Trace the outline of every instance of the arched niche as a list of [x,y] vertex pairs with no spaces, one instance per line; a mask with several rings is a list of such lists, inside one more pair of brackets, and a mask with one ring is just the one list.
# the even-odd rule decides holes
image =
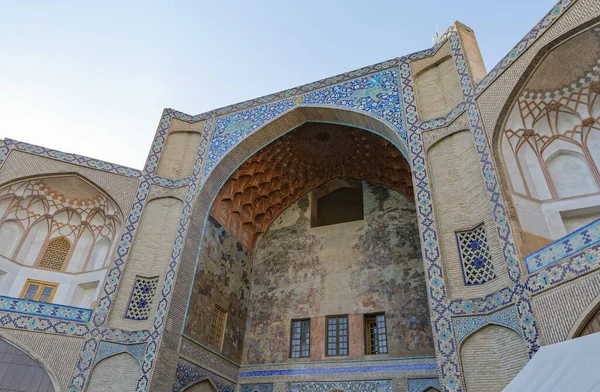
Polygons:
[[[250,156],[306,123],[314,122],[334,124],[357,128],[368,133],[373,133],[383,138],[394,147],[397,156],[408,156],[405,142],[401,139],[399,132],[386,123],[366,114],[344,109],[319,107],[301,106],[290,111],[263,126],[249,135],[238,143],[217,162],[213,163],[207,162],[208,167],[212,168],[199,191],[191,216],[191,231],[188,235],[184,244],[182,260],[177,279],[177,285],[182,285],[184,291],[193,290],[191,286],[198,255],[198,245],[201,244],[200,255],[207,248],[206,243],[202,244],[204,235],[210,224],[209,212],[220,190],[225,189],[224,185],[238,167],[244,164]],[[194,312],[195,301],[190,301],[189,314]],[[178,315],[173,313],[168,316],[173,320],[177,320]],[[201,272],[203,263],[199,261],[197,271]],[[262,219],[262,215],[256,215],[256,219]],[[410,177],[410,165],[407,169]],[[161,381],[157,381],[155,385],[159,385]],[[168,339],[162,341],[167,344]]]
[[63,237],[70,241],[71,247],[63,265],[67,272],[75,273],[82,272],[90,256],[93,245],[103,237],[109,238],[112,244],[123,221],[123,215],[115,201],[103,190],[87,179],[77,174],[52,175],[23,179],[0,186],[0,207],[5,211],[0,218],[0,243],[3,243],[3,227],[11,221],[18,221],[23,229],[23,233],[10,259],[20,264],[34,266],[40,262],[49,243],[56,238]]
[[137,383],[141,370],[141,366],[139,362],[135,357],[128,353],[121,353],[102,360],[95,365],[90,376],[87,392],[130,392],[136,389]]
[[[583,223],[596,218],[597,196],[600,191],[600,141],[599,104],[600,84],[597,79],[595,69],[600,59],[600,27],[588,24],[569,31],[544,47],[537,54],[521,77],[502,109],[500,118],[493,133],[493,149],[498,165],[505,191],[509,194],[508,207],[515,212],[521,231],[521,252],[527,255],[580,227]],[[578,215],[579,221],[564,218]],[[590,217],[580,216],[588,211]]]
[[207,379],[196,383],[188,387],[183,390],[185,392],[217,392],[217,391],[216,387],[212,384],[210,380]]
[[488,324],[465,339],[460,346],[460,355],[462,366],[462,375],[468,391],[502,391],[526,364],[529,360],[529,350],[522,337],[512,329],[494,324]]
[[20,222],[15,220],[7,221],[0,227],[0,255],[4,256],[8,258],[12,258],[18,246],[22,239],[24,232],[23,226]]
[[12,344],[0,336],[0,368],[9,370],[0,372],[0,384],[3,390],[12,391],[45,392],[51,392],[58,391],[57,383],[43,364],[28,353],[17,346]]

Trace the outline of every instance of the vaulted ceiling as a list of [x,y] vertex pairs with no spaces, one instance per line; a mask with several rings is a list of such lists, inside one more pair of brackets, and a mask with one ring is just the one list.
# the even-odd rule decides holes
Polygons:
[[216,198],[210,214],[251,253],[258,235],[265,232],[276,217],[288,207],[305,194],[331,179],[342,177],[371,181],[395,190],[413,200],[413,189],[409,165],[396,147],[385,139],[373,133],[356,128],[334,124],[309,122],[304,124],[268,145],[253,155],[236,170],[226,182]]

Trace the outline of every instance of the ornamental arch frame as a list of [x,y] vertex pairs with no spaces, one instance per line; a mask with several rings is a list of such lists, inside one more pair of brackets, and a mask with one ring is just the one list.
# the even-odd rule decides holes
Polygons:
[[[562,44],[596,26],[600,26],[600,17],[595,17],[581,24],[575,26],[546,43],[534,53],[531,60],[523,60],[529,62],[523,71],[519,71],[520,75],[504,101],[499,107],[498,116],[493,125],[489,134],[493,161],[497,171],[500,184],[500,192],[502,193],[511,223],[514,228],[513,235],[517,244],[517,251],[521,259],[529,253],[524,249],[523,231],[512,194],[514,189],[509,176],[509,171],[504,160],[502,150],[504,129],[509,120],[512,109],[518,104],[518,96],[528,82],[535,74],[541,64],[553,50]],[[553,181],[549,180],[548,184],[552,196],[556,197]],[[549,156],[543,163],[544,171],[551,158]],[[564,140],[564,136],[555,136],[554,138]],[[595,168],[589,167],[590,171],[595,174]],[[519,143],[526,143],[525,139]],[[522,267],[527,268],[524,262]],[[574,143],[568,139],[568,143]],[[556,152],[550,155],[555,156]],[[595,182],[599,181],[594,177]],[[585,155],[584,151],[580,152]]]

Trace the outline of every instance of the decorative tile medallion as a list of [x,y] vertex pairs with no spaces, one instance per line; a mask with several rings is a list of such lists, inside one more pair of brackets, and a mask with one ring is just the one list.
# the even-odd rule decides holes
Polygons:
[[375,380],[373,381],[360,381],[338,382],[296,382],[288,383],[287,392],[328,392],[332,391],[355,392],[392,392],[391,380]]
[[429,388],[434,388],[441,391],[440,383],[437,378],[430,378],[428,379],[408,379],[408,392],[423,392]]
[[45,316],[70,321],[89,322],[93,310],[68,306],[22,299],[3,296],[0,296],[0,311],[5,311],[31,315]]

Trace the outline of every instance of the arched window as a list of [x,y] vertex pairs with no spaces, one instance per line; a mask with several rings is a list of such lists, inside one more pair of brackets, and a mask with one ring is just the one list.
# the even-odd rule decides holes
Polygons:
[[67,238],[63,237],[58,237],[50,240],[39,263],[39,267],[58,271],[62,270],[64,264],[69,253],[71,246],[71,242]]

